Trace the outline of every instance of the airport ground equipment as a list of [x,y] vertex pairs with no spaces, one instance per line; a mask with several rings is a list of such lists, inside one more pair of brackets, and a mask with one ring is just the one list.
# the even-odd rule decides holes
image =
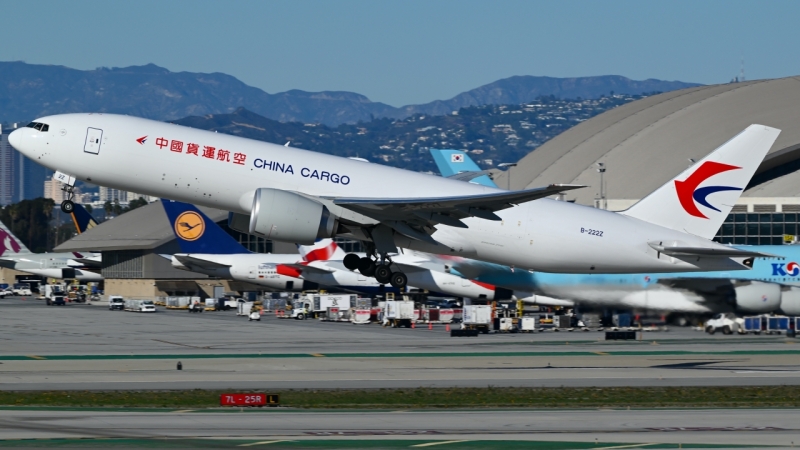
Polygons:
[[519,327],[521,332],[533,332],[537,330],[538,321],[538,317],[529,316],[531,317],[524,317],[520,318],[520,325]]
[[261,315],[259,310],[257,309],[251,309],[251,311],[248,317],[248,321],[260,321],[261,319]]
[[56,284],[52,285],[47,285],[43,286],[44,296],[47,305],[65,305],[66,301],[66,295],[65,288],[63,284]]
[[605,340],[635,340],[637,331],[605,331]]
[[252,310],[253,306],[253,302],[246,301],[245,299],[237,299],[237,316],[249,316]]
[[20,296],[29,296],[33,295],[31,288],[29,283],[14,283],[12,291],[13,295]]
[[485,334],[489,332],[489,328],[492,323],[492,307],[488,305],[464,305],[463,312],[462,329],[467,329],[478,330]]
[[796,337],[797,335],[797,330],[799,329],[800,325],[800,317],[792,317],[790,321],[790,329],[786,332],[787,337]]
[[205,303],[201,303],[198,301],[192,303],[188,306],[187,311],[191,313],[202,313],[206,308]]
[[123,297],[121,296],[110,295],[108,302],[109,310],[125,310],[125,301]]
[[389,300],[384,303],[383,312],[383,326],[389,325],[392,327],[405,327],[410,328],[412,324],[417,319],[417,315],[414,302],[406,300],[399,301]]
[[764,320],[764,316],[758,315],[760,316],[747,316],[743,318],[743,326],[740,332],[742,334],[751,333],[756,334],[760,334],[764,330],[765,324]]
[[327,314],[329,308],[337,308],[341,311],[348,310],[352,307],[355,307],[357,295],[347,294],[332,294],[310,293],[301,296],[297,299],[293,301],[292,318],[302,320],[309,317]]
[[716,315],[711,319],[707,321],[704,328],[707,333],[712,335],[718,331],[722,332],[724,334],[729,335],[739,331],[744,328],[744,319],[736,317],[736,315],[732,313],[721,313]]
[[766,316],[766,334],[779,334],[788,332],[790,328],[790,317],[784,316]]
[[135,299],[125,299],[124,302],[124,307],[125,311],[137,312],[148,313],[152,313],[156,312],[156,308],[153,300]]

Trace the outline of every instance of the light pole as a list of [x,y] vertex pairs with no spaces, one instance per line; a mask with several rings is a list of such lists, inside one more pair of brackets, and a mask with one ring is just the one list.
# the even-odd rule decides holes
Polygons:
[[600,175],[600,189],[601,209],[607,209],[607,206],[605,198],[604,174],[606,170],[604,163],[598,161],[597,166],[597,170]]
[[511,180],[511,175],[510,168],[513,167],[517,166],[517,163],[501,163],[496,167],[503,168],[507,168],[506,171],[508,175],[507,180],[507,190],[510,190]]

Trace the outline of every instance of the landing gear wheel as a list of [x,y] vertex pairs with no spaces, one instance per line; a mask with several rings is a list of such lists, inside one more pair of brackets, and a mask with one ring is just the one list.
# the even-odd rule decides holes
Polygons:
[[394,287],[398,289],[402,289],[406,287],[408,281],[407,277],[404,273],[400,272],[395,272],[391,274],[390,284]]
[[376,268],[375,262],[370,258],[364,257],[359,260],[358,270],[364,275],[367,276],[373,276],[375,272]]
[[359,263],[361,259],[358,255],[353,253],[349,253],[344,257],[343,262],[344,266],[349,270],[353,271],[359,268]]
[[392,276],[391,270],[388,265],[382,264],[377,266],[376,265],[375,273],[375,277],[379,284],[386,284],[390,283]]
[[64,200],[61,204],[61,211],[68,214],[73,212],[74,210],[74,204],[72,200]]

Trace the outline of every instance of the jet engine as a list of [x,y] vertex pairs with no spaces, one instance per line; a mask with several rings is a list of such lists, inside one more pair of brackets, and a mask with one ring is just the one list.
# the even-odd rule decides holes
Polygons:
[[259,188],[255,193],[249,224],[249,233],[262,236],[274,240],[307,245],[313,244],[317,239],[332,237],[337,228],[337,220],[324,205],[316,201],[292,192],[268,188]]
[[792,287],[782,292],[782,297],[780,307],[781,312],[786,315],[793,316],[800,316],[800,288]]
[[740,285],[735,287],[736,303],[737,311],[745,313],[765,313],[774,311],[781,306],[781,287],[777,284],[754,281],[747,284]]

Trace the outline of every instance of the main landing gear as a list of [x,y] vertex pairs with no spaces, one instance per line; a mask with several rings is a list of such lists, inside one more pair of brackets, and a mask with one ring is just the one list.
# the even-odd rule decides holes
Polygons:
[[391,267],[392,261],[384,255],[381,255],[380,262],[376,262],[376,260],[369,256],[361,257],[352,253],[346,255],[343,261],[346,268],[350,270],[357,270],[361,273],[366,276],[374,277],[380,284],[389,284],[398,289],[404,289],[408,282],[407,277],[403,272],[392,272]]

